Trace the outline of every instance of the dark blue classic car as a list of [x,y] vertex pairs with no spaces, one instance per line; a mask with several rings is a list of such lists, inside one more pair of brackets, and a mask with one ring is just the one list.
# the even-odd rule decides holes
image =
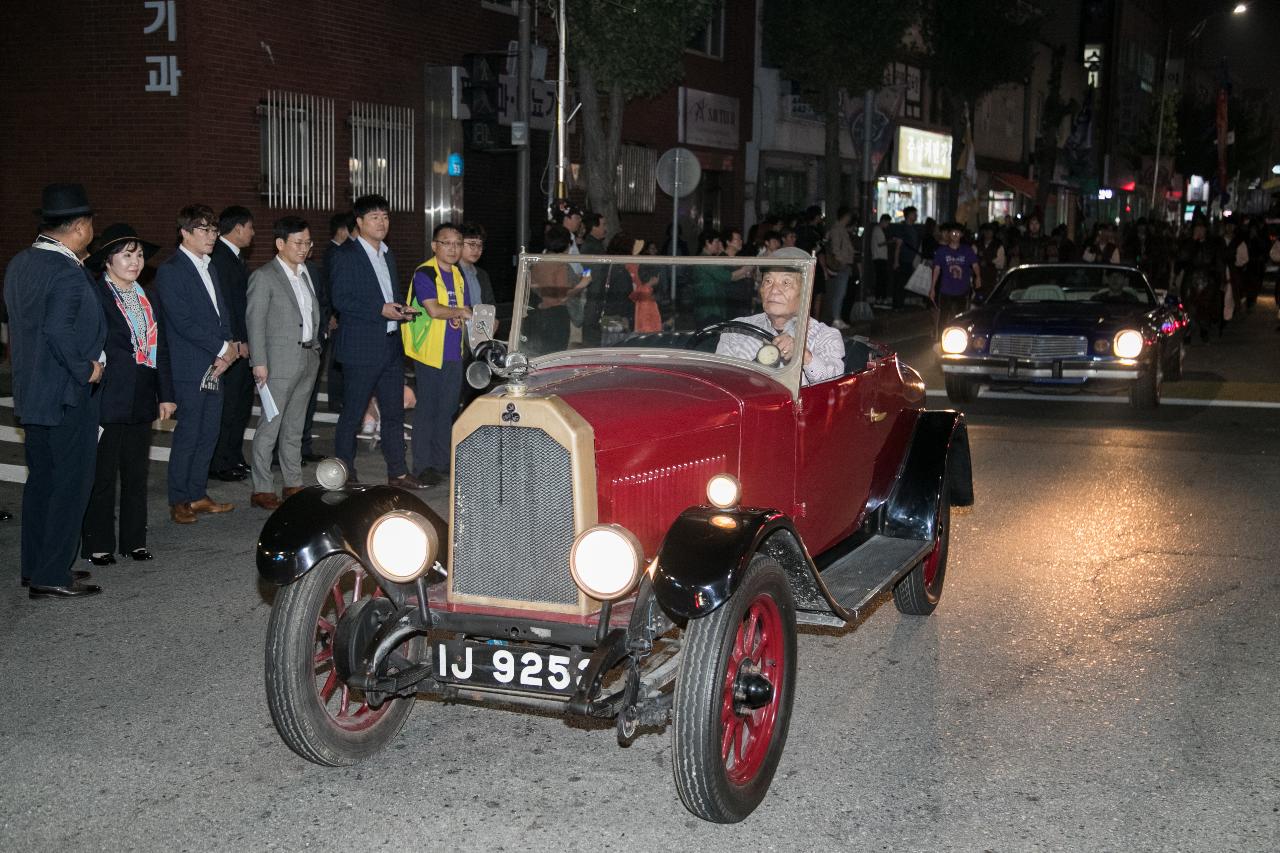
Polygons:
[[1034,264],[1011,269],[983,304],[973,307],[950,322],[941,335],[942,365],[948,397],[957,404],[970,401],[983,383],[1002,388],[1020,387],[1048,391],[1128,391],[1133,407],[1147,410],[1159,404],[1162,382],[1181,378],[1186,338],[1187,316],[1176,296],[1157,295],[1139,269],[1103,264]]

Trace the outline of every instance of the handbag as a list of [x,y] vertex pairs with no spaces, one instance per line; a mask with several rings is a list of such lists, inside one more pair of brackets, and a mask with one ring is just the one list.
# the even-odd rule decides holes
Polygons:
[[927,264],[920,264],[912,273],[905,285],[905,290],[927,298],[931,298],[932,288],[932,267]]

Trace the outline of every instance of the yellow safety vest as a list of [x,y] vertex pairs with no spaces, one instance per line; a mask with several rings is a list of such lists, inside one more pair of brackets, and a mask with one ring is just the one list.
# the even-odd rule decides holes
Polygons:
[[[433,319],[416,299],[411,278],[405,303],[422,312],[412,321],[401,325],[403,347],[406,355],[429,366],[440,368],[442,364],[447,321]],[[449,293],[443,282],[437,258],[433,257],[415,268],[415,274],[425,268],[436,286],[436,301],[443,306],[459,307],[464,304],[465,281],[460,268],[455,265],[451,269],[454,286],[454,302],[450,302]]]

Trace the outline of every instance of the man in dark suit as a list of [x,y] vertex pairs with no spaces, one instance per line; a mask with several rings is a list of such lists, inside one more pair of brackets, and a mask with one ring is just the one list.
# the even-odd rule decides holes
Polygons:
[[390,484],[415,489],[425,487],[407,472],[403,423],[404,361],[399,324],[416,316],[396,297],[397,277],[394,257],[384,242],[389,229],[389,201],[378,195],[365,195],[355,201],[354,210],[359,237],[333,250],[329,275],[333,309],[341,316],[335,339],[335,356],[343,367],[343,407],[335,432],[335,452],[356,478],[355,459],[356,434],[371,396],[377,398],[381,421],[381,444]]
[[220,430],[211,465],[210,476],[226,482],[243,480],[249,469],[243,453],[244,433],[251,414],[254,383],[250,372],[246,316],[247,304],[248,272],[243,253],[251,244],[255,235],[252,213],[244,206],[230,206],[223,210],[218,219],[219,237],[210,254],[211,262],[229,310],[227,318],[237,358],[221,377],[223,392],[223,405]]
[[[330,240],[326,245],[321,265],[313,277],[316,287],[320,310],[320,374],[324,373],[328,364],[327,386],[328,410],[332,412],[340,411],[342,391],[341,372],[340,366],[333,357],[333,334],[336,330],[337,316],[333,310],[329,274],[332,254],[339,247],[351,239],[354,226],[354,218],[350,212],[336,213],[329,221]],[[315,453],[312,442],[312,433],[315,413],[317,409],[320,381],[317,375],[308,406],[303,431],[301,451],[303,463],[320,461],[325,456]]]
[[168,471],[168,490],[172,521],[182,524],[194,523],[198,512],[220,513],[235,509],[233,504],[214,502],[207,494],[208,471],[220,428],[223,400],[221,385],[216,390],[203,380],[208,371],[219,380],[236,359],[239,350],[230,328],[230,310],[209,257],[220,233],[211,208],[196,204],[183,209],[178,216],[180,247],[158,270],[155,281],[173,382],[173,398],[177,405],[177,426],[174,432]]
[[91,280],[80,261],[93,238],[93,213],[82,185],[56,183],[43,189],[40,233],[34,245],[18,254],[5,269],[4,294],[11,328],[14,412],[24,428],[28,475],[22,498],[21,581],[33,599],[72,598],[100,593],[100,586],[84,583],[89,573],[72,571],[78,546],[80,521],[85,512],[94,476],[99,412],[96,392],[103,370],[106,323]]

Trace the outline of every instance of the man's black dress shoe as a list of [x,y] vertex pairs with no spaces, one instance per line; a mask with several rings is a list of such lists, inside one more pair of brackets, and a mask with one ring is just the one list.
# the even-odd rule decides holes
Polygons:
[[70,586],[43,586],[33,585],[29,587],[29,598],[34,599],[59,598],[71,598],[95,595],[101,592],[101,586],[74,581]]
[[11,513],[7,511],[0,511],[0,521],[4,521],[11,520],[13,517]]
[[113,554],[108,553],[101,554],[91,554],[89,558],[88,558],[93,565],[100,566],[113,565],[117,562]]
[[251,466],[246,463],[242,462],[231,466],[231,470],[237,471],[246,476],[251,472]]
[[388,478],[388,484],[395,487],[408,490],[418,490],[428,488],[428,486],[409,474],[405,474],[392,478]]
[[301,457],[303,462],[316,463],[324,460],[326,457],[322,454],[307,452],[309,453],[303,453]]
[[[87,580],[91,577],[91,572],[84,570],[72,570],[72,577],[73,583],[80,581]],[[31,585],[30,579],[25,577],[21,579],[21,586],[25,588],[30,587]]]
[[137,548],[127,553],[134,561],[145,561],[153,559],[154,555],[150,551],[145,548]]
[[444,480],[445,476],[438,470],[428,466],[417,474],[416,478],[419,482],[428,487],[435,486]]
[[225,482],[238,482],[244,480],[246,475],[237,469],[223,469],[210,472],[210,477]]

